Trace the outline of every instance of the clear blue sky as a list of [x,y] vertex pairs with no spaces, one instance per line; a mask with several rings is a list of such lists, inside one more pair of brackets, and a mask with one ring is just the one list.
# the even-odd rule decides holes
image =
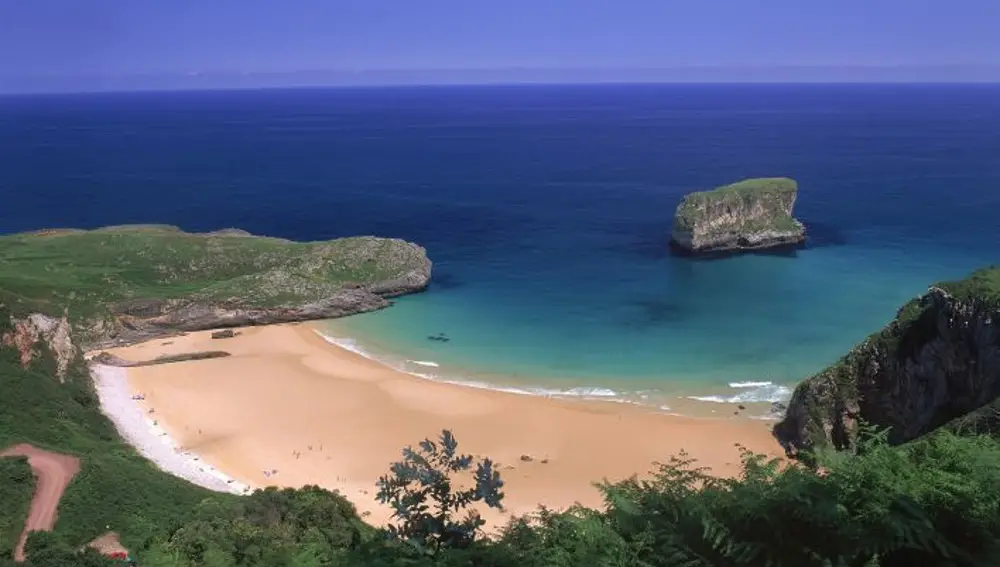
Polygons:
[[904,66],[987,68],[1000,63],[1000,0],[268,0],[0,0],[0,90],[17,90],[18,83],[33,78],[66,83],[110,76],[223,74],[408,70],[434,82],[435,70],[528,68],[617,70],[703,66],[734,68],[803,66],[811,67]]

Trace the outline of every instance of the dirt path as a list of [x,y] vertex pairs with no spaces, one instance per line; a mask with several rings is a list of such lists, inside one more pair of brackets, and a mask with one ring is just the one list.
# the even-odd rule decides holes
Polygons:
[[42,450],[27,444],[20,444],[8,448],[0,452],[0,457],[10,457],[23,456],[28,458],[28,462],[37,480],[35,491],[30,505],[29,514],[14,554],[14,560],[20,562],[25,560],[24,547],[28,533],[32,531],[50,531],[55,524],[58,503],[67,485],[80,469],[80,462],[78,458],[67,455]]

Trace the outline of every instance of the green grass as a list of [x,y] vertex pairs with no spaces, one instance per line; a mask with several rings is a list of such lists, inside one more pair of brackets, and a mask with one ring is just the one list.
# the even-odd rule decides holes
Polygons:
[[990,266],[976,271],[966,278],[951,282],[943,282],[936,285],[959,299],[968,300],[974,298],[994,306],[1000,306],[1000,266]]
[[794,194],[797,190],[797,184],[795,180],[783,177],[772,177],[770,178],[752,178],[746,179],[710,190],[701,192],[691,193],[698,198],[713,199],[723,197],[736,197],[743,198],[753,196],[759,197],[777,193]]
[[226,233],[190,234],[171,227],[146,226],[142,227],[112,227],[91,231],[60,231],[27,233],[0,237],[0,300],[16,312],[39,312],[59,316],[66,308],[74,320],[105,316],[110,306],[141,300],[203,302],[238,307],[278,307],[324,298],[347,286],[361,286],[401,277],[422,264],[423,251],[402,241],[369,237],[347,238],[324,242],[302,243],[273,238],[230,235]]
[[690,193],[684,197],[677,209],[674,221],[680,230],[691,231],[706,215],[706,209],[715,205],[728,205],[734,208],[748,208],[755,203],[761,203],[768,213],[768,217],[749,219],[738,230],[751,231],[771,229],[776,230],[800,230],[800,226],[785,210],[783,204],[794,197],[797,191],[797,182],[788,178],[754,178],[719,187],[708,191]]

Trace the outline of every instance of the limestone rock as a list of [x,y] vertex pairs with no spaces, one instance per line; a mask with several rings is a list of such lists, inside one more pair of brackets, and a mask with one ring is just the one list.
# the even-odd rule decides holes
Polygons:
[[38,349],[43,345],[50,350],[56,361],[57,377],[63,378],[70,362],[76,353],[75,347],[71,339],[69,322],[65,316],[58,318],[38,313],[34,313],[22,319],[11,317],[12,330],[0,336],[0,344],[16,348],[19,354],[20,363],[24,366],[28,366],[34,358],[40,354]]
[[742,252],[800,245],[806,240],[805,226],[792,216],[797,194],[797,182],[786,178],[759,178],[745,180],[708,191],[691,193],[685,196],[676,210],[670,244],[676,253],[697,255]]
[[911,440],[997,401],[1000,396],[1000,266],[977,271],[965,280],[939,284],[901,308],[892,322],[855,347],[837,363],[798,385],[789,403],[784,419],[774,427],[774,434],[790,454],[818,446],[848,447],[854,442],[859,420],[890,430],[889,442],[900,443]]

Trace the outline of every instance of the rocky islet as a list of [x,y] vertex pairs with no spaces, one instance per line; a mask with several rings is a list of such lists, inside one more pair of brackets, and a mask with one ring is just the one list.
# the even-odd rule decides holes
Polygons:
[[803,244],[806,238],[806,227],[792,215],[798,192],[797,182],[787,177],[747,179],[708,191],[688,193],[676,208],[670,243],[671,249],[682,255],[710,255],[793,247]]

